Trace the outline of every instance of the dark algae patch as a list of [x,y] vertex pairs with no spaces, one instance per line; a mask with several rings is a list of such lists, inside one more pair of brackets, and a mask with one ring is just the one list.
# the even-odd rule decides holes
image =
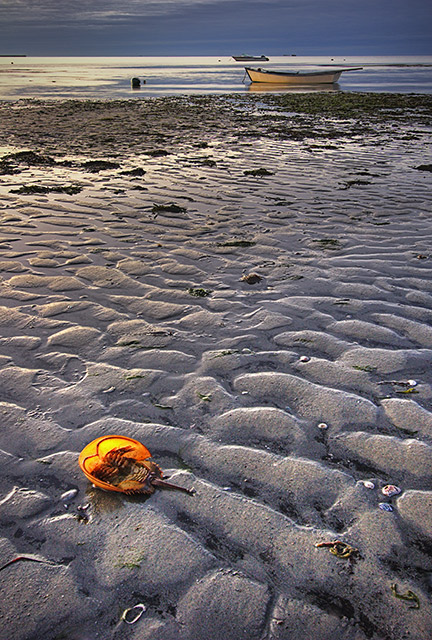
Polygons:
[[[23,109],[10,109],[8,104],[0,104],[0,117],[2,124],[0,143],[26,148],[30,144],[37,146],[38,151],[23,151],[3,158],[9,164],[30,164],[36,166],[63,164],[52,159],[51,155],[70,153],[98,155],[106,153],[107,137],[109,129],[109,144],[128,155],[133,151],[156,159],[175,153],[186,145],[198,146],[211,134],[212,140],[225,137],[230,130],[238,140],[264,138],[302,140],[321,140],[352,138],[362,139],[367,135],[387,139],[389,125],[393,139],[425,135],[422,131],[413,130],[412,125],[429,125],[432,114],[432,95],[369,93],[329,93],[319,92],[315,94],[244,94],[193,96],[170,96],[140,101],[124,100],[101,101],[95,100],[65,100],[54,104],[42,101],[28,101]],[[33,124],[49,110],[49,116],[56,119],[56,136],[49,138]],[[91,160],[104,165],[87,165],[88,171],[115,168],[106,164],[107,160]],[[111,121],[117,124],[112,127],[108,126]],[[399,125],[409,125],[409,130]],[[187,140],[182,131],[187,131]]]
[[48,187],[50,186],[34,185],[24,185],[16,189],[10,190],[10,193],[15,193],[21,195],[36,195],[54,193],[63,193],[69,195],[73,195],[77,194],[81,192],[83,187],[78,185],[56,186]]
[[160,213],[186,213],[187,209],[181,206],[174,203],[168,203],[164,204],[153,204],[152,211],[153,214],[156,215]]
[[195,297],[207,297],[212,294],[212,290],[210,290],[202,288],[189,288],[188,291],[189,294]]
[[121,168],[119,164],[114,162],[102,160],[93,160],[91,161],[87,161],[81,164],[81,167],[87,171],[94,173],[97,173],[103,170],[108,170]]
[[260,169],[250,170],[244,171],[244,175],[256,177],[263,177],[267,176],[274,175],[274,172],[270,171],[265,168],[258,168]]
[[2,162],[11,162],[17,164],[25,164],[31,166],[52,166],[56,164],[56,162],[53,158],[46,156],[40,155],[33,151],[22,151],[16,153],[10,154],[2,158]]
[[219,243],[218,242],[218,246],[227,247],[240,247],[244,248],[253,246],[257,243],[254,241],[242,240],[232,239],[234,240],[229,240],[225,242]]

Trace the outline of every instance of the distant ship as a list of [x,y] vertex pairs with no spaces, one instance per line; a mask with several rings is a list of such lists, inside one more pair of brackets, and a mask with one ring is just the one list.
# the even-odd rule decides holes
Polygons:
[[252,56],[243,55],[239,56],[232,56],[234,60],[243,62],[250,61],[269,61],[269,58],[263,55],[259,56]]

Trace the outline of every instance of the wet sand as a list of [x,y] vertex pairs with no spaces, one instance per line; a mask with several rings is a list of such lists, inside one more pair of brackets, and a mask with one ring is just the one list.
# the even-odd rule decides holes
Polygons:
[[[432,635],[432,387],[432,346],[431,97],[338,93],[289,96],[258,95],[98,102],[0,102],[0,415],[0,565],[24,556],[1,570],[0,637],[10,640],[299,640],[428,640]],[[78,467],[78,454],[94,437],[118,433],[143,441],[171,481],[196,490],[194,495],[158,488],[149,498],[105,492],[92,486]],[[122,620],[122,612],[141,603],[146,609],[134,625]],[[337,556],[342,547],[316,547],[337,540],[351,546]],[[381,490],[390,483],[401,491],[389,497]]]

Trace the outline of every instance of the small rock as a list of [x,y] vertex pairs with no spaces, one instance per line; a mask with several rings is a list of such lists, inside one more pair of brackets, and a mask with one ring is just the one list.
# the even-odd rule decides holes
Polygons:
[[307,356],[304,355],[299,358],[300,362],[309,362],[311,358]]
[[328,425],[325,423],[320,423],[317,425],[319,429],[325,430],[328,429]]
[[373,482],[369,481],[365,480],[367,481],[363,481],[363,484],[366,488],[370,489],[374,489],[375,488],[375,484]]

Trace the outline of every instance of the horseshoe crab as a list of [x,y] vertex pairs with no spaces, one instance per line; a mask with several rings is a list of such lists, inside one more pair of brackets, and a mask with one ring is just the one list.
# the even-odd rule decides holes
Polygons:
[[179,490],[193,495],[193,490],[170,483],[163,479],[163,473],[160,467],[150,459],[152,455],[147,448],[137,440],[125,436],[111,435],[97,438],[84,448],[79,457],[79,465],[86,476],[94,485],[106,490],[121,492],[128,494],[153,494],[156,486]]

